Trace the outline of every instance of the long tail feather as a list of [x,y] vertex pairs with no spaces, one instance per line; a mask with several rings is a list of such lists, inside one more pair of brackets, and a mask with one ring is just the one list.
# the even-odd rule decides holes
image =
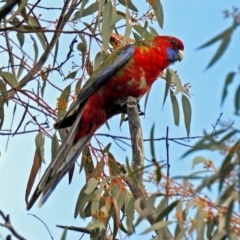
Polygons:
[[27,205],[27,210],[29,210],[33,205],[41,194],[41,197],[38,205],[41,206],[44,204],[55,188],[71,167],[74,163],[91,137],[91,135],[85,135],[74,144],[74,139],[78,130],[78,126],[82,113],[79,113],[77,117],[68,134],[61,145],[54,159],[50,164],[46,170],[31,198]]

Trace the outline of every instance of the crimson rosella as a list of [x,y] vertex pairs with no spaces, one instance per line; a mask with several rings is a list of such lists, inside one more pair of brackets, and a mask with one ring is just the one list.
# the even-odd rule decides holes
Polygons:
[[166,36],[156,36],[156,37],[138,42],[134,44],[121,47],[107,57],[91,76],[82,89],[77,97],[76,101],[72,105],[63,119],[55,124],[55,128],[71,127],[66,138],[61,145],[55,157],[46,170],[27,206],[29,210],[41,194],[39,206],[43,205],[60,181],[66,174],[75,162],[78,157],[97,129],[103,125],[111,117],[119,113],[120,105],[126,98],[130,96],[139,99],[148,92],[153,83],[158,77],[162,71],[168,67],[171,63],[182,60],[184,45],[180,40],[174,37]]

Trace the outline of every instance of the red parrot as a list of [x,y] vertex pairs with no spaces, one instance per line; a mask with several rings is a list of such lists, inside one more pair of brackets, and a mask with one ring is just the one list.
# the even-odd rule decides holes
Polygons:
[[27,209],[30,209],[40,195],[42,195],[38,205],[42,206],[60,181],[66,174],[75,162],[78,157],[95,132],[99,128],[109,119],[113,116],[121,112],[120,104],[129,96],[139,99],[148,91],[161,72],[174,62],[182,60],[184,47],[183,43],[178,38],[167,36],[156,36],[156,37],[138,42],[134,44],[121,47],[107,57],[95,71],[79,93],[76,100],[69,109],[64,118],[55,124],[55,128],[71,127],[67,136],[59,148],[55,158],[49,165],[27,205]]

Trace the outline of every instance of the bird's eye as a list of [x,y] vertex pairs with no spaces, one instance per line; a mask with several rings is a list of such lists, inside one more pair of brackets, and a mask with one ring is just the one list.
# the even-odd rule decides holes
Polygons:
[[172,45],[177,46],[177,42],[173,39],[170,40]]

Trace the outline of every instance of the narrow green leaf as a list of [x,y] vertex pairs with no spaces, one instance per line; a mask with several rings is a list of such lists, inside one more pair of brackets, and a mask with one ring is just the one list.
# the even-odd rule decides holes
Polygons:
[[151,90],[151,87],[145,96],[144,107],[144,113],[146,113],[146,109],[148,100]]
[[159,35],[158,33],[153,27],[149,26],[148,26],[150,30],[150,32],[153,38],[154,37],[155,37]]
[[155,159],[155,153],[154,140],[154,136],[155,124],[153,124],[151,128],[150,135],[150,147],[151,155],[152,159]]
[[101,51],[97,53],[94,60],[94,69],[96,70],[108,55],[103,51],[101,53]]
[[225,99],[228,93],[228,88],[230,84],[231,84],[236,73],[235,72],[232,72],[228,73],[228,74],[226,78],[223,90],[221,102],[221,105],[223,105]]
[[87,194],[90,194],[95,190],[99,183],[99,181],[95,178],[90,178],[87,183],[87,187],[85,191],[83,191]]
[[201,49],[211,45],[216,42],[225,38],[229,38],[231,36],[232,32],[233,31],[232,26],[230,27],[229,28],[225,30],[221,33],[215,37],[205,43],[199,47],[197,48],[200,49]]
[[133,11],[135,12],[139,12],[138,11],[137,7],[133,4],[131,0],[126,0],[128,1],[124,0],[118,0],[118,2],[127,8],[127,7]]
[[33,46],[35,55],[34,58],[35,62],[37,62],[38,58],[38,56],[39,52],[37,43],[35,39],[31,34],[30,37],[31,38],[33,42]]
[[234,99],[235,105],[235,114],[239,115],[240,114],[239,110],[240,112],[240,85],[239,85],[236,92],[235,97],[235,101]]
[[234,163],[231,163],[232,157],[233,159],[234,154],[233,153],[237,150],[234,150],[238,148],[240,144],[240,140],[239,140],[229,149],[228,154],[223,162],[219,172],[220,177],[219,188],[219,192],[220,192],[223,186],[223,184],[227,175],[232,171],[234,167]]
[[202,211],[200,210],[199,210],[196,215],[195,219],[196,223],[196,228],[198,239],[199,240],[204,240],[204,232],[206,224],[205,224],[204,220],[204,216]]
[[[36,34],[44,50],[46,50],[48,45],[47,39],[45,34],[44,33],[44,28],[42,28],[41,24],[40,24],[38,19],[34,17],[30,16],[28,18],[28,26],[29,26],[33,29],[31,30],[43,30],[36,33]],[[27,26],[23,26],[26,28]]]
[[20,85],[19,84],[17,80],[14,76],[14,75],[8,72],[0,71],[0,76],[2,76],[6,82],[7,83],[11,86],[11,87],[16,88]]
[[80,10],[75,13],[73,18],[72,21],[74,21],[79,19],[83,16],[82,15],[84,8],[89,1],[90,0],[82,0],[82,1],[81,5]]
[[24,59],[24,55],[21,59],[20,65],[18,69],[17,78],[18,79],[19,79],[24,69],[24,67],[26,64],[26,63]]
[[17,38],[21,47],[23,47],[24,43],[25,37],[24,33],[18,32],[17,34]]
[[127,6],[126,7],[126,23],[125,32],[124,34],[123,41],[127,41],[129,38],[132,31],[131,16],[131,15]]
[[216,53],[213,57],[209,64],[208,64],[207,68],[209,68],[220,58],[227,48],[227,46],[228,46],[230,42],[230,38],[224,38],[222,42]]
[[172,75],[169,69],[167,69],[166,72],[166,81],[165,90],[163,103],[162,108],[164,105],[168,94],[171,84]]
[[175,88],[174,95],[176,95],[180,92],[181,92],[183,88],[182,85],[181,81],[177,73],[171,69],[169,67],[169,71],[171,72],[171,83],[174,83],[175,84]]
[[191,106],[188,98],[183,94],[182,95],[182,104],[184,116],[185,127],[187,132],[187,136],[189,137],[190,133],[191,115],[192,115]]
[[54,68],[57,61],[57,57],[59,52],[59,39],[58,39],[55,46],[54,50],[53,63],[52,67]]
[[166,216],[174,209],[177,204],[178,204],[179,200],[173,202],[166,208],[156,217],[155,222],[156,223],[160,221],[162,221],[162,219]]
[[108,163],[111,173],[112,176],[116,176],[120,174],[120,169],[113,155],[108,151]]
[[70,72],[68,74],[64,79],[64,80],[67,79],[74,79],[78,71],[77,69],[76,71]]
[[73,21],[75,21],[81,18],[83,18],[90,15],[94,14],[98,9],[98,1],[97,1],[93,3],[86,8],[81,11],[80,9],[78,12],[77,11],[72,20]]
[[41,161],[41,162],[45,162],[44,157],[44,145],[45,141],[44,136],[42,132],[39,132],[36,136],[35,138],[36,152],[38,154],[39,158]]
[[0,78],[0,94],[2,98],[3,96],[4,100],[7,100],[8,94],[6,86],[6,85]]
[[141,233],[141,234],[145,234],[150,232],[152,231],[159,230],[166,227],[167,226],[171,223],[173,222],[170,221],[159,221],[159,222],[152,224],[151,227],[147,228],[146,230]]
[[52,138],[52,147],[51,145],[52,149],[51,147],[52,158],[50,159],[54,160],[55,157],[58,149],[59,147],[59,142],[56,134],[54,134]]
[[111,25],[112,17],[113,7],[111,1],[108,1],[104,7],[104,8],[102,16],[102,34],[103,48],[105,52],[106,54],[108,50],[108,48],[109,41],[112,31],[113,27]]
[[102,154],[109,152],[110,146],[111,148],[111,143],[107,144],[107,146],[102,150]]
[[171,89],[170,90],[170,97],[172,105],[174,120],[175,125],[178,126],[179,126],[180,118],[180,111],[178,102],[176,97]]
[[217,227],[216,224],[215,219],[211,219],[211,220],[207,222],[207,230],[206,234],[208,239],[211,239],[212,235],[212,233],[215,227]]
[[133,229],[134,212],[134,198],[130,193],[126,193],[125,198],[125,213],[127,217],[126,221],[127,229],[129,233],[132,233]]
[[59,120],[66,114],[66,110],[68,103],[71,90],[71,84],[69,84],[63,91],[60,96],[58,100],[60,104],[58,104],[59,106],[57,120]]
[[0,97],[0,130],[2,128],[4,121],[4,115],[5,117],[4,112],[4,99],[1,99]]
[[147,31],[148,26],[148,22],[146,21],[144,25],[144,27],[143,27],[139,25],[135,25],[133,26],[134,30],[136,30],[140,35],[142,40],[143,39],[148,39],[153,37],[150,32]]
[[64,229],[63,233],[61,237],[61,240],[66,240],[67,234],[67,229]]
[[160,202],[158,206],[157,207],[156,214],[159,215],[167,206],[168,202],[168,198],[166,197],[164,197]]
[[164,16],[163,8],[160,0],[153,0],[152,3],[153,1],[152,7],[158,22],[159,26],[162,28],[163,28]]

